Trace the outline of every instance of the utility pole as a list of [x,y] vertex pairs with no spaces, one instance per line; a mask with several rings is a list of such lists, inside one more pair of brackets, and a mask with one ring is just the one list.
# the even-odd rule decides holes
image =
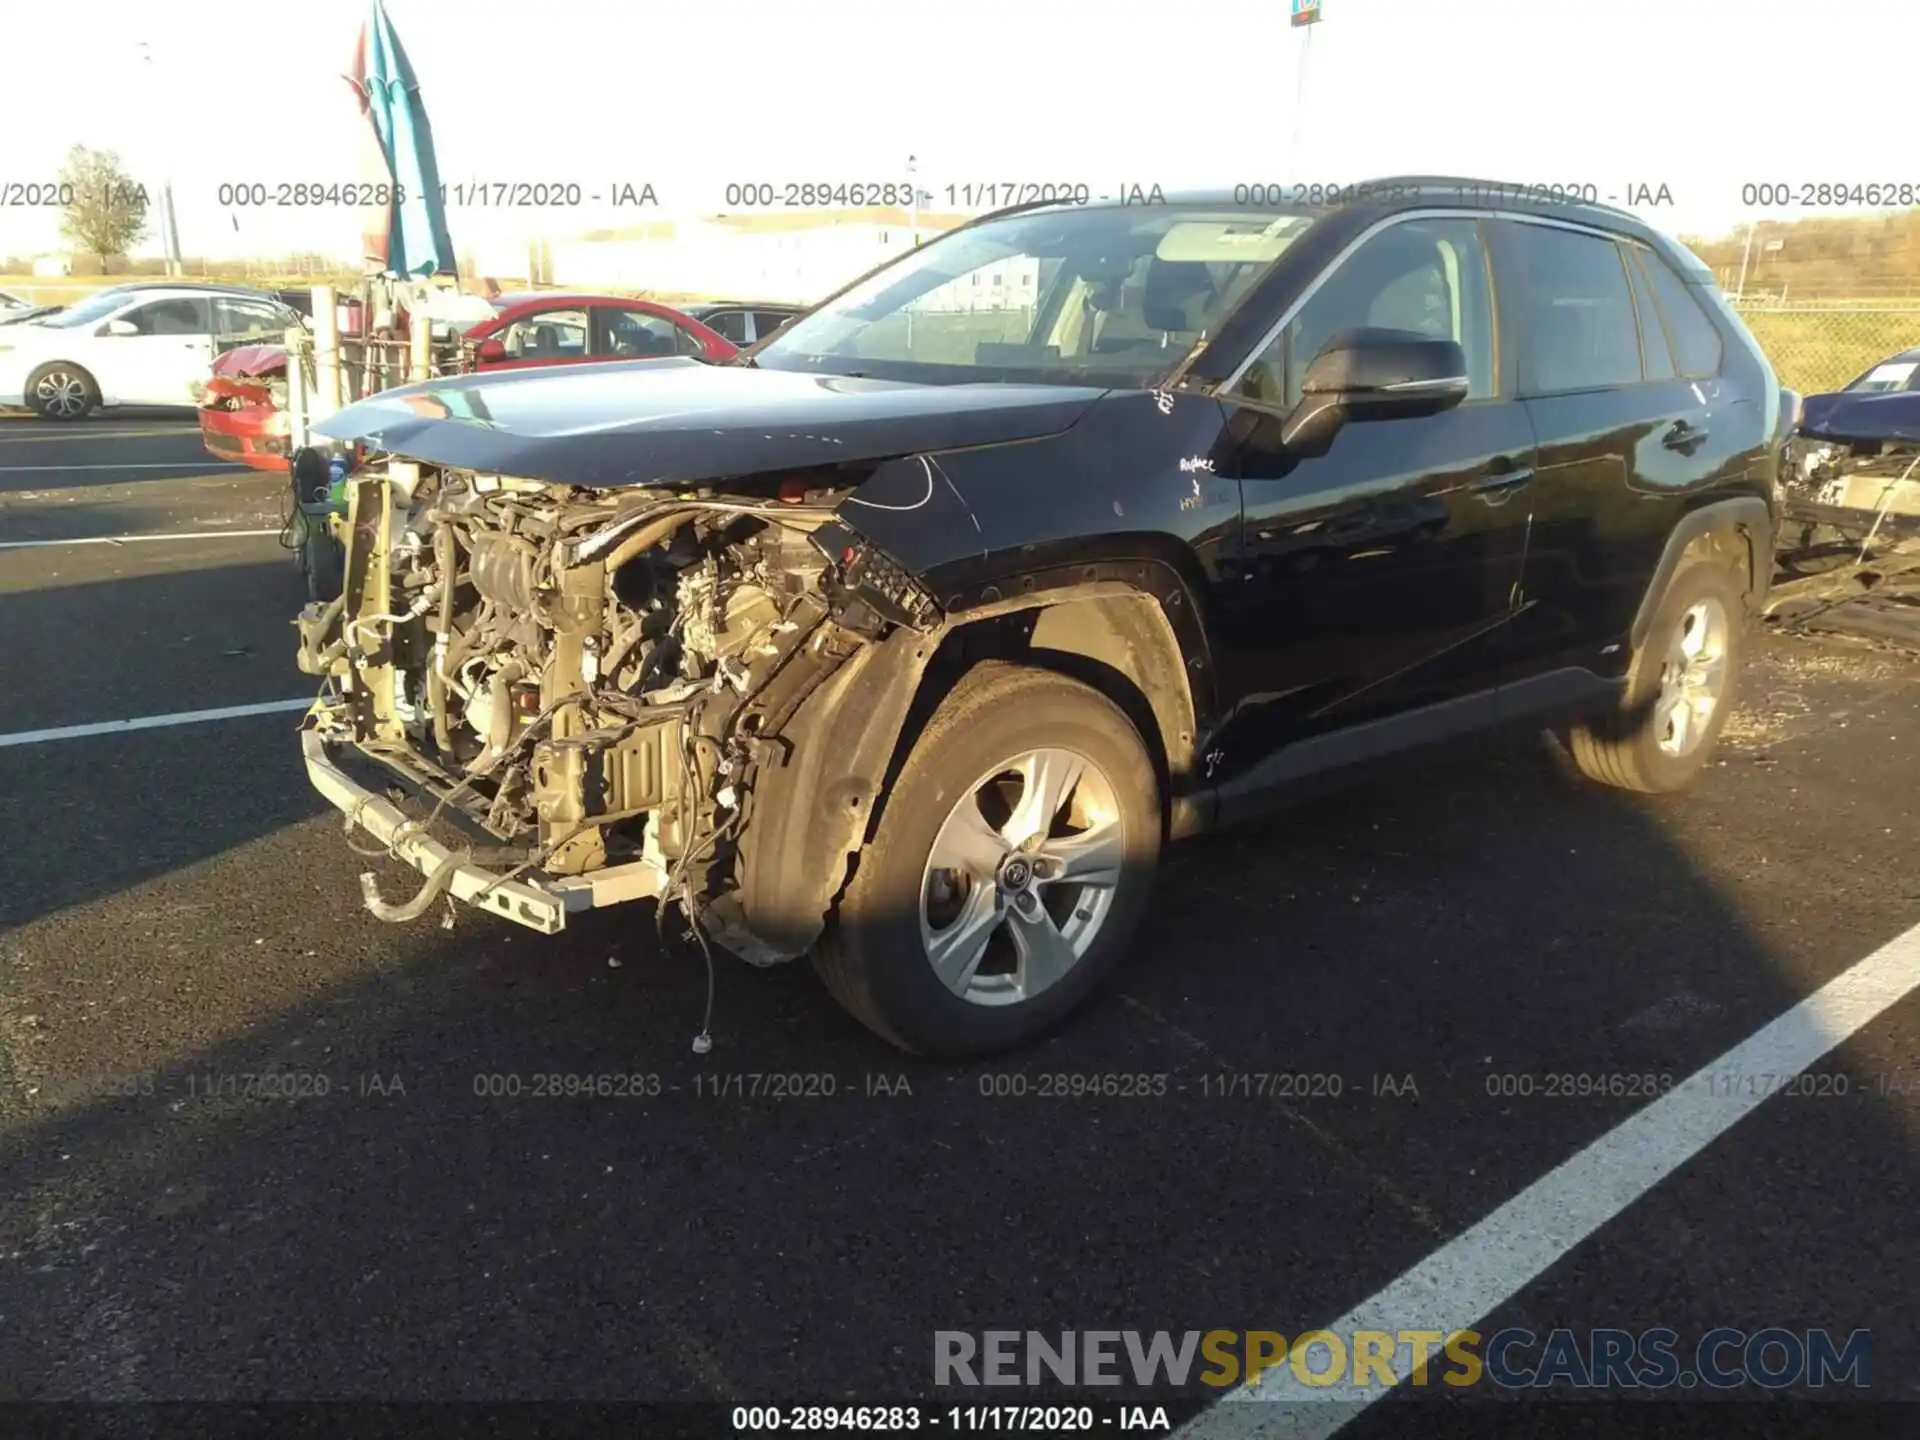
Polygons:
[[917,163],[915,155],[908,155],[906,167],[909,189],[909,214],[910,246],[917,248],[919,241],[917,223],[919,192],[917,180]]
[[[183,270],[169,166],[163,172],[159,201],[161,240],[168,277],[178,277]],[[153,96],[154,86],[151,49],[147,41],[136,41],[136,49],[143,63],[149,92],[154,101],[153,113],[164,113],[164,104],[158,96]]]
[[1300,137],[1304,117],[1308,64],[1313,35],[1321,20],[1321,0],[1292,0],[1290,25],[1295,28],[1306,28],[1306,34],[1299,50],[1295,106],[1287,162],[1295,180],[1302,178],[1300,158]]
[[1754,235],[1755,222],[1750,221],[1748,226],[1740,272],[1740,276],[1736,291],[1736,299],[1744,298],[1744,290]]

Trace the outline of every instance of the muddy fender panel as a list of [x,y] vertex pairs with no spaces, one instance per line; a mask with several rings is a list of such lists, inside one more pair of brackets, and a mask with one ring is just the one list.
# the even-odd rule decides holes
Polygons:
[[884,641],[859,650],[812,693],[776,738],[783,760],[770,749],[759,765],[751,790],[751,813],[741,837],[733,896],[741,923],[759,940],[764,952],[795,959],[806,952],[821,935],[827,914],[846,878],[848,857],[863,844],[923,672],[936,646],[930,636],[899,628]]

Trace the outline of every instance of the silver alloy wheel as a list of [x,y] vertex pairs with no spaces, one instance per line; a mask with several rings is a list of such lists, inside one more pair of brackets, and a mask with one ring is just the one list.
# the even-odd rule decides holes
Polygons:
[[87,393],[85,381],[79,375],[63,370],[55,370],[43,375],[35,386],[35,396],[44,411],[69,419],[81,417],[87,409]]
[[1060,747],[1025,752],[994,768],[967,788],[937,833],[922,878],[919,921],[923,951],[938,977],[956,996],[975,1004],[1004,1005],[1028,1000],[1059,982],[1086,954],[1111,911],[1126,852],[1123,820],[1111,780],[1085,756]]
[[1699,744],[1724,693],[1728,671],[1729,616],[1720,599],[1709,597],[1696,602],[1683,614],[1670,644],[1661,675],[1661,688],[1654,712],[1656,738],[1661,752],[1676,757],[1687,755]]

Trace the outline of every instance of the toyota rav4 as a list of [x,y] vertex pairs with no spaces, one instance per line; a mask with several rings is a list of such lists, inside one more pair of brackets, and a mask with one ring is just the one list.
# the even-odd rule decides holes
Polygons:
[[1364,769],[1394,752],[1499,725],[1559,728],[1581,770],[1605,784],[1663,793],[1694,779],[1727,715],[1747,624],[1768,589],[1783,413],[1774,371],[1693,255],[1620,210],[1542,201],[1481,182],[1421,177],[1375,182],[1308,209],[1185,195],[1146,205],[1046,203],[980,218],[866,275],[733,361],[687,357],[427,382],[367,398],[322,428],[369,457],[349,483],[344,594],[301,614],[301,667],[325,680],[301,737],[311,779],[358,826],[425,878],[403,904],[362,878],[374,914],[405,921],[456,899],[549,934],[586,909],[644,899],[681,908],[697,934],[758,965],[809,955],[831,991],[877,1034],[916,1053],[973,1054],[1023,1043],[1083,1002],[1139,928],[1162,844],[1261,812],[1312,779]]

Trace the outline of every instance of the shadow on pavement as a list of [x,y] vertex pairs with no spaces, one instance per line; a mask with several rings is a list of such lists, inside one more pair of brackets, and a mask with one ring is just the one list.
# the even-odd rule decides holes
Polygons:
[[[382,927],[353,909],[353,873],[331,817],[267,836],[299,806],[290,795],[252,801],[146,873],[243,847],[200,868],[206,886],[264,873],[260,894],[224,888],[160,956],[142,949],[142,920],[74,941],[71,911],[6,937],[13,1081],[40,1089],[5,1141],[6,1387],[19,1398],[721,1399],[752,1402],[929,1396],[935,1329],[1302,1329],[1341,1313],[1644,1103],[1631,1097],[1555,1103],[1489,1097],[1490,1072],[1691,1072],[1864,952],[1844,933],[1786,947],[1756,931],[1772,902],[1704,872],[1691,856],[1729,822],[1780,823],[1753,805],[1754,775],[1723,770],[1661,807],[1564,781],[1536,748],[1503,746],[1439,757],[1418,778],[1357,789],[1174,852],[1135,952],[1082,1016],[1030,1051],[986,1064],[942,1067],[901,1058],[840,1013],[801,965],[756,974],[721,954],[712,1054],[690,1053],[707,992],[697,951],[656,946],[649,912],[595,914],[551,941],[463,912],[454,930]],[[1338,1096],[1245,1095],[1217,1078],[1244,1073],[1339,1075]],[[1072,1076],[1165,1077],[1130,1097],[1074,1097]],[[130,854],[153,817],[103,824]],[[1861,1122],[1890,1148],[1913,1139],[1869,1110]],[[1378,1095],[1376,1076],[1411,1077],[1418,1094]],[[199,1005],[226,1028],[194,1028]]]

